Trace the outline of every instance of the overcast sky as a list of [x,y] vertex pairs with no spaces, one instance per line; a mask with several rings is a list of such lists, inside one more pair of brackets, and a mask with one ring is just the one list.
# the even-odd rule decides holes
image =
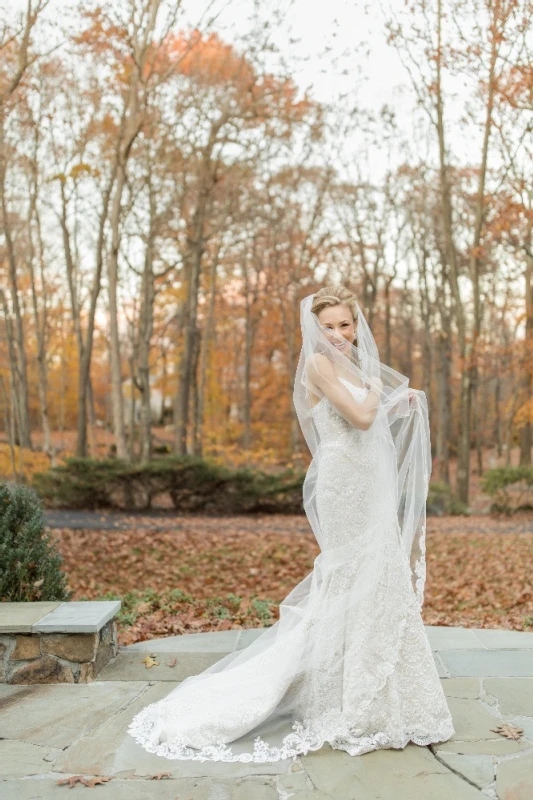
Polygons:
[[[255,6],[263,19],[272,19],[277,8],[283,12],[283,22],[275,27],[272,35],[275,43],[289,61],[294,81],[304,90],[309,88],[314,99],[327,103],[346,94],[345,107],[358,107],[377,112],[385,105],[393,110],[404,142],[412,140],[414,120],[415,97],[409,77],[396,50],[386,42],[385,21],[379,0],[182,0],[183,12],[178,20],[180,26],[197,24],[205,8],[219,12],[214,27],[225,41],[235,42],[248,31]],[[361,159],[361,149],[364,145],[367,177],[379,181],[388,164],[384,154],[387,147],[392,164],[397,164],[406,157],[391,151],[394,146],[378,133],[375,142],[367,148],[362,142],[363,134],[355,128],[342,143],[344,170]],[[472,158],[478,159],[480,143],[477,136],[466,136],[454,120],[448,132],[448,143],[455,155],[466,159],[468,147]],[[48,20],[58,19],[57,36],[68,26],[69,9],[81,7],[77,0],[51,0],[45,13]],[[468,90],[454,84],[455,100],[447,105],[447,115],[459,113]],[[10,0],[8,15],[26,7],[28,0]],[[404,0],[383,0],[399,10],[404,9]],[[103,0],[101,5],[111,7],[115,3]]]
[[[303,88],[312,86],[315,99],[328,102],[334,94],[349,92],[354,86],[356,64],[363,63],[367,80],[362,100],[378,107],[384,103],[394,103],[399,85],[409,83],[396,51],[386,44],[383,21],[378,2],[374,0],[369,5],[371,12],[365,10],[367,0],[260,0],[259,5],[261,15],[267,19],[272,8],[280,8],[285,11],[285,24],[274,31],[274,40],[286,53],[290,49],[297,59],[307,59],[294,74],[295,81]],[[209,5],[220,11],[214,26],[229,42],[245,31],[254,5],[253,0],[183,0],[184,17],[192,24],[198,20],[202,9]],[[62,0],[51,0],[45,15],[49,18],[65,19],[67,8],[78,4]],[[28,0],[10,0],[8,14],[25,9]],[[301,40],[289,45],[288,36]],[[369,47],[369,57],[363,56]],[[323,52],[327,47],[331,48],[328,53]]]

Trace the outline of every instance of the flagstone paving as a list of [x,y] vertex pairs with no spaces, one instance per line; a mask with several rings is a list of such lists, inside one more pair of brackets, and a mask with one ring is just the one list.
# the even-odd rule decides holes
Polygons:
[[[188,635],[148,641],[121,648],[116,659],[109,663],[92,684],[0,685],[0,800],[54,800],[64,796],[81,797],[89,789],[78,783],[73,790],[56,782],[74,775],[110,778],[91,789],[105,800],[297,800],[484,800],[533,800],[533,633],[437,627],[426,628],[454,720],[455,734],[449,741],[426,748],[410,744],[403,750],[385,750],[354,757],[327,747],[297,759],[262,765],[189,762],[172,761],[148,753],[127,734],[127,726],[139,709],[167,695],[172,685],[206,668],[225,654],[246,646],[261,632],[257,630]],[[493,730],[507,721],[525,730],[519,741],[505,738]],[[146,656],[154,657],[158,666],[147,668]],[[154,779],[159,773],[168,773],[168,778]]]

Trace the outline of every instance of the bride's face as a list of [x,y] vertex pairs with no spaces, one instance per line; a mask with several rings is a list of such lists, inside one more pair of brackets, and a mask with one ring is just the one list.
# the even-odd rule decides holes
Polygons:
[[345,304],[339,304],[339,305],[328,307],[319,312],[318,319],[328,340],[341,351],[349,351],[349,344],[353,343],[356,333],[356,325],[350,307]]

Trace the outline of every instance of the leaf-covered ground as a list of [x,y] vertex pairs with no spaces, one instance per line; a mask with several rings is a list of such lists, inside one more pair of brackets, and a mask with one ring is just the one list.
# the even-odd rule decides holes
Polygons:
[[[277,617],[277,604],[310,572],[318,549],[305,517],[272,515],[217,518],[185,516],[157,520],[157,531],[150,530],[146,520],[131,519],[131,530],[55,530],[74,599],[121,598],[123,605],[119,619],[119,641],[124,644],[160,636],[272,624]],[[477,517],[429,518],[427,541],[427,580],[423,616],[425,624],[533,630],[533,590],[531,578],[533,559],[532,518],[505,520]]]

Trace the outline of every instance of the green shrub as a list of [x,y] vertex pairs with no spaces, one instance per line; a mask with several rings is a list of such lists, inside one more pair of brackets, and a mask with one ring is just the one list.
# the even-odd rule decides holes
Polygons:
[[169,454],[171,451],[169,444],[165,443],[157,445],[154,445],[153,449],[153,453],[156,454]]
[[44,473],[36,473],[33,477],[32,485],[44,501],[51,507],[94,510],[100,508],[111,507],[109,493],[114,481],[127,471],[127,464],[116,459],[100,461],[82,458],[69,458],[65,465],[56,467]]
[[243,469],[231,470],[200,458],[189,456],[176,457],[172,456],[155,460],[147,464],[131,464],[115,459],[104,461],[74,458],[68,459],[65,465],[34,475],[33,485],[45,502],[51,507],[94,510],[104,508],[127,510],[149,510],[158,496],[168,496],[176,510],[210,513],[244,513],[255,512],[302,513],[303,475],[290,470],[274,475]]
[[451,499],[451,489],[449,485],[442,482],[433,482],[429,484],[428,495],[426,509],[427,515],[436,515],[440,516],[448,513],[448,509]]
[[454,496],[449,485],[443,482],[430,482],[429,486],[426,510],[427,515],[432,515],[441,516],[446,514],[455,515],[464,515],[468,514],[468,507]]
[[490,509],[497,513],[504,513],[509,515],[521,509],[531,508],[533,504],[533,467],[525,465],[516,467],[503,467],[487,470],[482,479],[481,485],[484,492],[495,499]]
[[61,572],[62,559],[52,538],[50,532],[46,529],[41,502],[34,491],[25,486],[2,483],[0,487],[0,601],[68,601],[73,594],[67,590],[67,576]]

